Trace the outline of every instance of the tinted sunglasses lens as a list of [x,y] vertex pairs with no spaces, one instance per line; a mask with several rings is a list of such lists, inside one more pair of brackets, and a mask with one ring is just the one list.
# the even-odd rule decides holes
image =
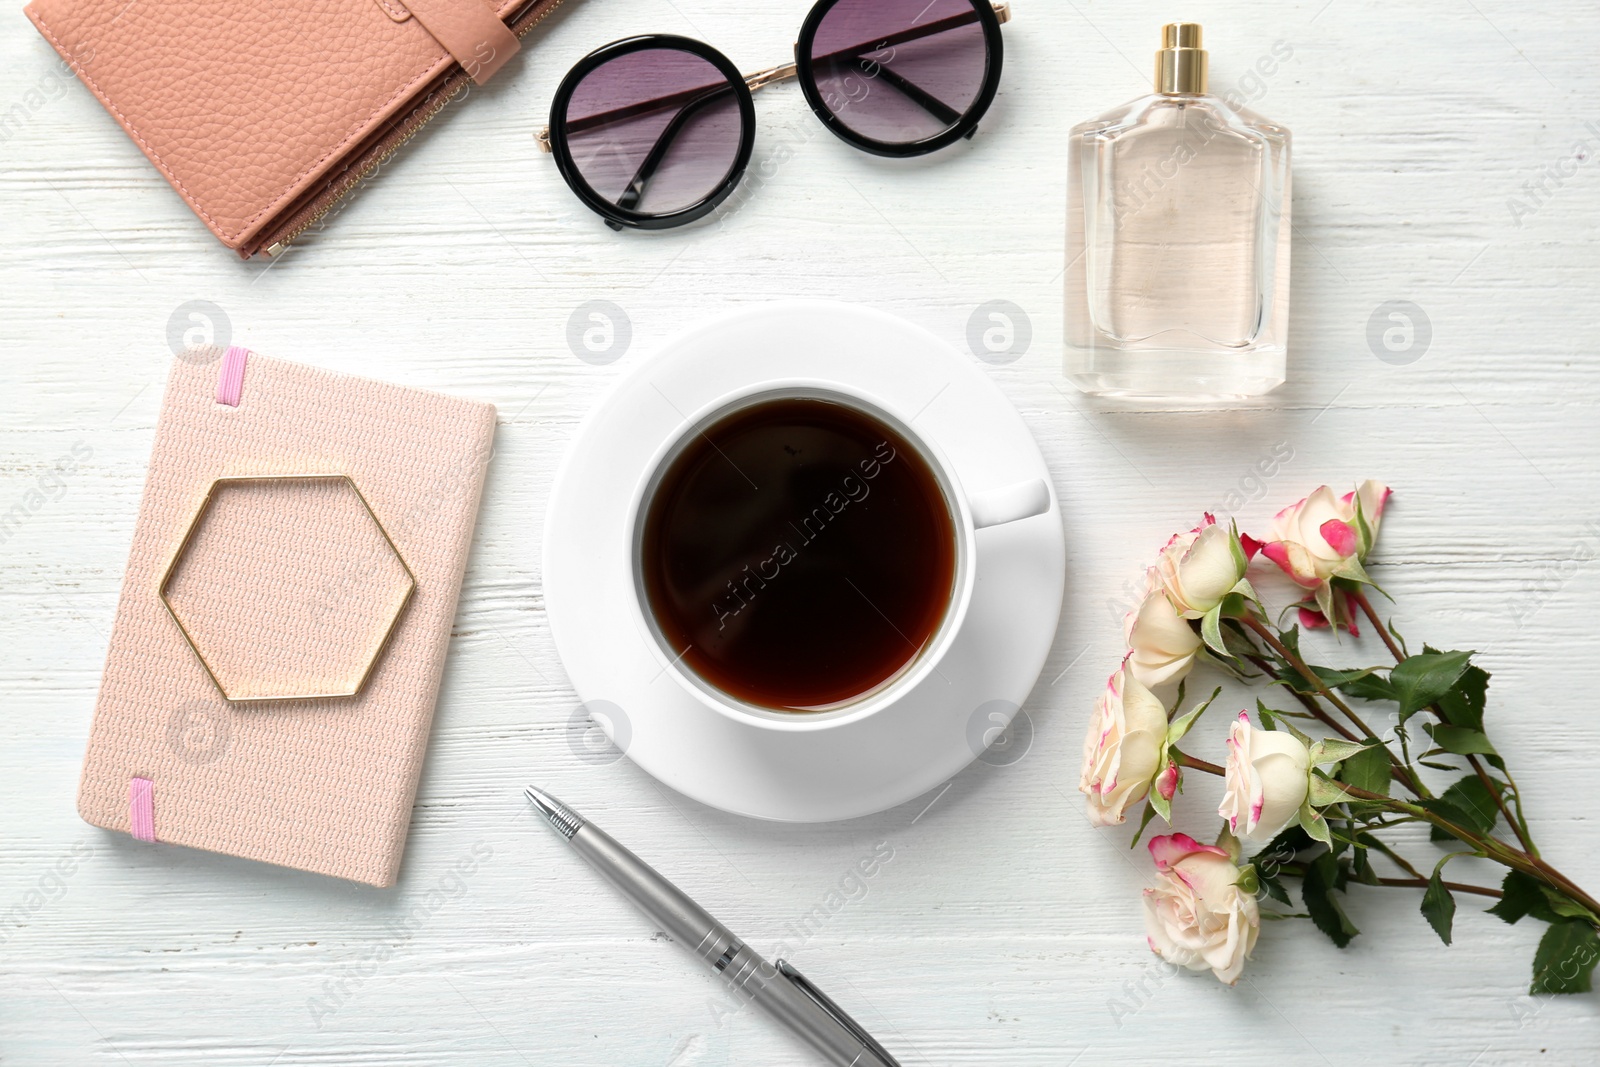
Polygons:
[[590,71],[573,90],[562,122],[571,159],[580,177],[598,196],[615,206],[644,215],[665,215],[694,206],[712,196],[728,179],[740,151],[742,118],[736,93],[724,73],[704,57],[673,48],[648,48],[619,55]]
[[809,56],[818,93],[838,120],[861,137],[888,144],[909,144],[931,138],[951,128],[973,107],[983,87],[989,64],[988,45],[974,0],[841,0],[819,22]]

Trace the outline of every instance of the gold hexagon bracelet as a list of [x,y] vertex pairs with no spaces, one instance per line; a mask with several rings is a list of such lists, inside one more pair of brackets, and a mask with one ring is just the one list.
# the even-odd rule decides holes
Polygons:
[[[231,704],[346,698],[360,695],[389,645],[417,587],[416,577],[364,494],[350,477],[342,474],[288,474],[216,478],[199,505],[157,588],[161,601],[218,691]],[[260,664],[273,681],[265,686],[240,684],[237,659]],[[213,570],[190,580],[183,572],[197,558],[195,565]],[[278,491],[298,483],[316,491],[285,496]],[[317,566],[338,568],[339,574],[316,574]],[[365,633],[356,612],[368,616]],[[332,670],[346,660],[348,671]],[[219,506],[233,492],[239,498]],[[378,588],[386,577],[393,588]]]

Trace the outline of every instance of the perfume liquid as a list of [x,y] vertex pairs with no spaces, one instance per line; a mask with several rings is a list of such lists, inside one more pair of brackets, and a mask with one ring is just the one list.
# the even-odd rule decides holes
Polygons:
[[1157,54],[1155,92],[1073,128],[1069,147],[1068,266],[1066,277],[1067,375],[1086,393],[1146,399],[1228,399],[1264,394],[1285,381],[1290,259],[1290,135],[1287,129],[1207,93],[1207,58],[1198,24],[1180,23],[1163,27],[1163,46]]

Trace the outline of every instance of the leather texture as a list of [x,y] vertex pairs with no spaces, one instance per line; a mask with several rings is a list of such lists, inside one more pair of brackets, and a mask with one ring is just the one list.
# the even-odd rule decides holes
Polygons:
[[409,9],[435,39],[444,45],[475,83],[484,85],[520,47],[520,42],[485,0],[410,0]]
[[[531,17],[525,0],[447,0],[423,0],[409,8],[394,0],[276,0],[268,5],[221,0],[32,0],[25,13],[222,243],[248,256],[261,236],[313,198],[421,106],[419,101],[462,74],[456,56],[427,28],[429,20],[480,65],[480,80],[503,64],[518,42],[503,20],[515,13],[522,31],[560,0],[539,0]],[[492,64],[475,48],[488,40]]]

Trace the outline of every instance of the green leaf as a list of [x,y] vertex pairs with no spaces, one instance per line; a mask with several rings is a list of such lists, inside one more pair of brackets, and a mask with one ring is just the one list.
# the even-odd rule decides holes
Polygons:
[[1335,610],[1333,598],[1334,592],[1331,582],[1324,582],[1317,587],[1314,593],[1314,598],[1318,611],[1331,623],[1338,617]]
[[1447,863],[1456,856],[1471,853],[1453,853],[1442,858],[1433,871],[1421,902],[1421,911],[1440,938],[1447,945],[1451,944],[1453,920],[1456,909],[1454,897],[1444,884],[1442,874]]
[[1206,646],[1219,655],[1224,656],[1230,655],[1222,636],[1220,625],[1223,604],[1220,602],[1203,616],[1201,622],[1201,636]]
[[1578,993],[1591,991],[1591,974],[1600,956],[1600,936],[1589,922],[1579,919],[1564,919],[1551,925],[1541,940],[1535,954],[1530,992],[1534,994],[1549,993]]
[[1364,568],[1357,557],[1352,556],[1344,559],[1338,568],[1333,571],[1331,577],[1342,579],[1361,584],[1372,584],[1371,580]]
[[1286,713],[1267,708],[1262,700],[1258,697],[1257,706],[1258,716],[1262,722],[1264,728],[1271,730],[1282,730],[1290,734],[1309,748],[1314,743],[1310,737],[1285,719]]
[[1371,676],[1379,669],[1375,667],[1349,670],[1343,670],[1312,664],[1308,664],[1312,672],[1322,683],[1321,688],[1313,685],[1296,670],[1291,668],[1285,673],[1284,682],[1287,687],[1296,692],[1308,695],[1316,695],[1323,689],[1332,690]]
[[1223,689],[1219,686],[1214,691],[1210,697],[1189,712],[1173,721],[1169,726],[1165,738],[1165,742],[1168,747],[1174,745],[1184,737],[1198,718],[1203,714],[1220,694]]
[[1310,777],[1310,786],[1306,802],[1313,808],[1322,808],[1356,799],[1346,792],[1342,785],[1325,777],[1319,772],[1313,772]]
[[[1464,833],[1472,833],[1473,816],[1460,808],[1453,802],[1439,797],[1433,798],[1420,798],[1409,802],[1462,828]],[[1440,829],[1440,835],[1433,840],[1447,840],[1456,839],[1456,835]],[[1464,838],[1459,838],[1469,844],[1476,844]]]
[[1222,629],[1223,638],[1225,646],[1231,655],[1240,660],[1245,660],[1248,656],[1259,655],[1259,651],[1250,639],[1233,626],[1229,626]]
[[[1399,645],[1404,655],[1409,655],[1409,650],[1405,638],[1391,617],[1389,621],[1388,628],[1391,635]],[[1393,597],[1389,597],[1387,593],[1383,594],[1393,603]]]
[[[1383,669],[1378,667],[1339,669],[1312,664],[1307,664],[1322,684],[1322,689],[1339,691],[1351,696],[1370,701],[1398,701],[1398,696],[1388,681],[1379,672]],[[1311,684],[1295,670],[1291,668],[1285,671],[1283,683],[1293,691],[1307,695],[1317,695],[1321,690]]]
[[[1140,838],[1156,813],[1154,805],[1152,802],[1145,807],[1140,824],[1130,843],[1130,849],[1136,847]],[[1151,797],[1152,801],[1158,798],[1158,794],[1152,792]]]
[[1440,712],[1448,723],[1455,726],[1481,731],[1483,727],[1483,717],[1490,674],[1473,664],[1467,668],[1451,691],[1441,696],[1436,703]]
[[[1476,775],[1472,774],[1458,779],[1437,798],[1454,810],[1454,815],[1444,811],[1437,812],[1462,826],[1480,833],[1488,833],[1495,827],[1499,815],[1496,798]],[[1452,836],[1437,827],[1431,827],[1430,838],[1435,841],[1450,840]]]
[[1358,833],[1355,838],[1356,848],[1352,858],[1352,872],[1358,882],[1371,886],[1382,885],[1378,875],[1371,863],[1371,845],[1376,839],[1366,833]]
[[1302,884],[1302,893],[1308,913],[1318,928],[1340,948],[1346,947],[1359,932],[1332,894],[1340,877],[1337,860],[1330,854],[1324,854],[1308,865]]
[[1593,915],[1588,909],[1572,900],[1565,895],[1548,886],[1541,885],[1542,892],[1552,912],[1562,918],[1580,918],[1592,923],[1600,922],[1600,918]]
[[1230,538],[1229,542],[1232,560],[1235,567],[1235,572],[1241,575],[1240,582],[1244,581],[1243,576],[1249,567],[1249,560],[1246,554],[1239,534],[1236,520],[1230,520]]
[[1261,888],[1261,882],[1256,868],[1252,865],[1245,865],[1240,870],[1235,884],[1241,892],[1253,896],[1257,896]]
[[[1314,720],[1315,716],[1308,712],[1287,712],[1277,707],[1269,707],[1261,702],[1261,697],[1256,697],[1256,709],[1261,715],[1261,729],[1277,729],[1276,722],[1285,718],[1304,718],[1304,720]],[[1310,742],[1307,742],[1306,747],[1310,748]]]
[[1389,680],[1376,673],[1361,672],[1358,676],[1339,684],[1338,689],[1347,695],[1367,701],[1398,701],[1399,697]]
[[1353,498],[1356,505],[1355,525],[1358,536],[1358,557],[1364,559],[1369,553],[1374,542],[1374,537],[1368,520],[1364,513],[1364,508],[1358,491]]
[[1259,603],[1259,597],[1250,582],[1245,578],[1241,578],[1230,591],[1230,595],[1236,595],[1248,601]]
[[1221,826],[1215,845],[1225,850],[1233,863],[1239,864],[1243,853],[1242,845],[1225,820]]
[[1308,837],[1325,845],[1332,845],[1332,838],[1325,817],[1312,806],[1308,798],[1307,802],[1302,805],[1299,815],[1299,826],[1304,830]]
[[1339,769],[1339,779],[1352,787],[1387,796],[1389,792],[1391,780],[1389,753],[1385,747],[1378,745],[1366,749],[1346,759]]
[[1328,765],[1340,763],[1368,749],[1369,744],[1332,739],[1324,739],[1316,742],[1309,749],[1309,760],[1312,765]]
[[1494,906],[1487,909],[1487,913],[1494,915],[1509,924],[1514,924],[1527,914],[1546,922],[1555,922],[1559,919],[1550,908],[1544,895],[1542,883],[1521,871],[1512,870],[1508,872],[1502,884],[1502,897]]
[[[1159,750],[1157,766],[1164,772],[1172,760],[1171,754],[1177,742],[1185,736],[1195,722],[1207,709],[1222,691],[1219,685],[1209,698],[1189,712],[1170,723]],[[1170,825],[1172,820],[1170,799],[1163,797],[1158,789],[1152,789],[1148,797],[1148,807],[1158,813]],[[1180,685],[1177,705],[1181,705],[1184,687]],[[1181,771],[1178,780],[1178,789],[1182,788]],[[1148,813],[1145,822],[1149,821]]]
[[1297,823],[1291,823],[1254,857],[1254,861],[1258,867],[1273,873],[1284,863],[1291,861],[1297,854],[1311,848],[1315,843]]
[[1160,793],[1159,789],[1152,788],[1148,795],[1147,814],[1141,826],[1141,832],[1144,824],[1149,822],[1148,813],[1159,814],[1170,826],[1172,821],[1171,808],[1171,801]]
[[1436,702],[1453,689],[1470,663],[1470,657],[1475,653],[1468,651],[1456,651],[1447,653],[1429,652],[1408,657],[1390,671],[1389,679],[1400,705],[1400,716],[1402,722],[1418,711]]
[[1313,671],[1324,683],[1328,688],[1338,688],[1361,681],[1378,673],[1382,669],[1378,667],[1371,667],[1356,669],[1337,669],[1321,666],[1311,665]]
[[1425,723],[1425,729],[1439,748],[1446,752],[1459,755],[1478,754],[1489,756],[1498,761],[1498,754],[1487,736],[1478,730],[1441,723]]
[[1292,906],[1292,902],[1286,889],[1279,878],[1263,873],[1258,867],[1257,875],[1261,888],[1268,897],[1281,903],[1286,906]]

